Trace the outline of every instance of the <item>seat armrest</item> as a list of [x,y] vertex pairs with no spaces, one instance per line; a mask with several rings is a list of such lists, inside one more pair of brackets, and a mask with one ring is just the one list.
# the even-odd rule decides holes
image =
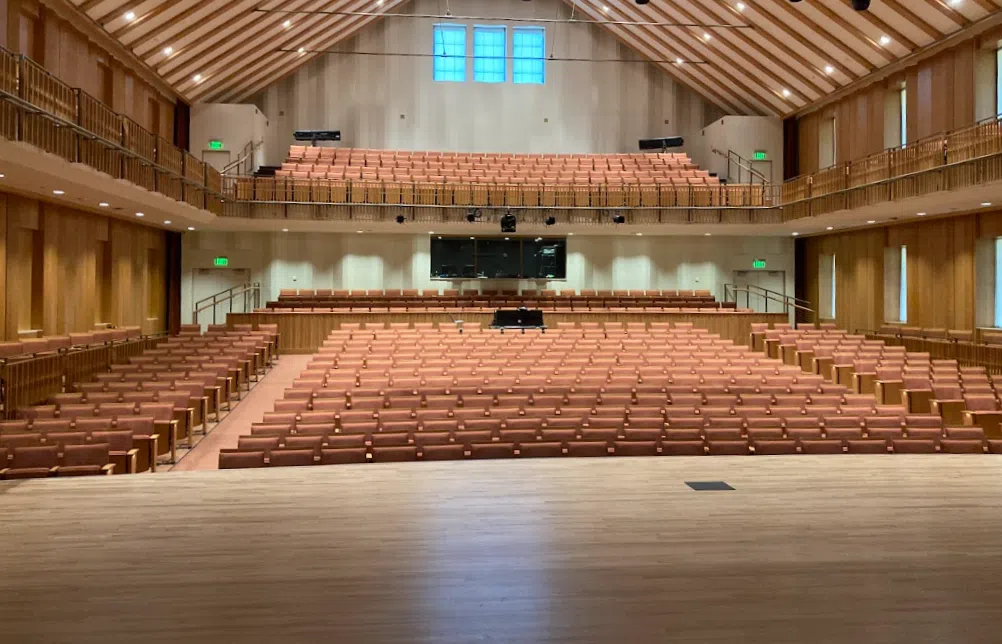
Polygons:
[[113,463],[109,463],[102,467],[102,473],[105,475],[110,475],[114,474],[115,466]]

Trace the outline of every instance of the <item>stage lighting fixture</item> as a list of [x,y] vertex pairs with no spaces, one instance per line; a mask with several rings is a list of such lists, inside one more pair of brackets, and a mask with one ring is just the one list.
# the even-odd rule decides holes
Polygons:
[[398,224],[404,224],[406,220],[406,218],[402,215],[398,215],[395,219]]
[[509,212],[505,212],[507,213],[501,217],[500,224],[502,233],[515,233],[517,226],[517,218]]
[[555,217],[551,216],[546,218],[544,222],[546,226],[552,226],[556,224],[556,220]]
[[627,221],[626,220],[625,216],[621,215],[615,215],[612,219],[614,224],[623,224]]

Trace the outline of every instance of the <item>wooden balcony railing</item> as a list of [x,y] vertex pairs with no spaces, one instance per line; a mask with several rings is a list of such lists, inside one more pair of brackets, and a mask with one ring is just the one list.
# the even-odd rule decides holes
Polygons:
[[220,211],[224,200],[217,183],[215,188],[206,188],[207,174],[205,164],[176,148],[169,142],[152,134],[127,117],[118,114],[87,93],[63,83],[31,59],[0,48],[0,138],[25,142],[70,161],[83,163],[117,178],[123,178],[149,190],[156,191],[198,208]]

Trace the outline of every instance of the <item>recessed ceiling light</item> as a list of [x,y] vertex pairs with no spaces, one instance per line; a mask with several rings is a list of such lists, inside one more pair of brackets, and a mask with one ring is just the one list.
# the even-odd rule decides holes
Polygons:
[[289,232],[289,229],[288,228],[284,228],[283,227],[282,232]]
[[829,226],[825,229],[829,231],[834,230],[834,228],[833,226]]
[[190,226],[186,229],[189,231],[195,231],[195,228]]
[[141,218],[145,216],[143,212],[137,212],[136,215],[137,217]]
[[377,0],[377,6],[382,6],[384,0]]
[[922,216],[926,216],[928,214],[925,212],[919,212],[918,211],[917,216],[922,217]]
[[572,236],[576,233],[570,232],[569,231],[568,236]]
[[874,220],[869,220],[868,219],[867,224],[874,224],[877,222]]
[[163,51],[164,55],[170,56],[173,52],[173,48],[170,46],[166,46]]
[[365,231],[359,230],[355,231],[359,234],[361,234]]
[[99,205],[99,207],[104,208],[109,207],[109,203],[105,202],[101,202],[97,205]]
[[828,64],[830,65],[826,65],[824,69],[825,73],[830,75],[830,74],[834,73],[835,69],[832,65]]
[[202,79],[202,75],[200,74],[196,74],[193,76],[193,80],[196,82],[200,82]]
[[959,6],[962,2],[962,0],[949,0],[949,4],[954,7]]
[[677,57],[676,59],[676,63],[678,64],[682,64],[683,63],[683,59],[681,57]]
[[291,25],[292,24],[290,19],[289,21],[288,19],[283,22],[283,27],[285,28],[289,28]]
[[638,232],[637,231],[636,236],[643,236],[643,233],[642,232]]
[[433,235],[436,233],[433,231],[429,231],[429,233],[427,234]]
[[301,47],[298,49],[298,53],[302,54],[305,53],[305,48],[303,47]]
[[794,232],[793,231],[792,236],[799,236],[799,232]]
[[172,221],[170,220],[165,220],[164,223],[166,225],[171,225],[172,223]]
[[880,44],[883,46],[890,44],[891,40],[887,35],[882,35],[879,40]]
[[712,236],[712,233],[706,232],[708,233],[704,233],[704,236]]
[[61,190],[53,190],[53,194],[56,195],[64,195],[65,193],[65,191]]
[[785,97],[789,97],[791,93],[789,92],[791,91],[785,88],[782,91],[782,95]]
[[736,5],[737,10],[739,11],[743,11],[746,7],[744,3],[739,1]]
[[705,32],[704,31],[703,38],[704,40],[708,41],[711,39],[711,35],[709,33]]
[[510,238],[509,237],[505,237],[504,240],[506,241],[510,241]]
[[604,4],[602,8],[603,12],[608,13],[609,9],[609,7],[605,5]]
[[129,21],[133,21],[136,17],[136,15],[133,11],[129,11],[124,14],[124,16],[125,20]]
[[4,178],[6,176],[2,173],[0,173],[0,179]]
[[472,240],[476,239],[472,236],[469,238]]
[[989,207],[993,204],[990,202],[982,202],[981,205],[983,207]]

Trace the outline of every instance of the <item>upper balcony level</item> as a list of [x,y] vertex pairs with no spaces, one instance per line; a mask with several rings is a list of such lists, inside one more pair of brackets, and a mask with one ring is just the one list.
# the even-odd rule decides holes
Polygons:
[[[622,215],[625,225],[655,231],[692,233],[723,224],[733,234],[778,234],[822,232],[832,224],[844,227],[918,211],[940,214],[970,210],[979,204],[1002,201],[1002,122],[994,118],[783,182],[725,183],[701,170],[685,154],[543,155],[470,154],[292,147],[285,165],[272,177],[222,176],[212,167],[108,108],[85,92],[62,83],[30,59],[0,49],[0,139],[24,144],[116,179],[191,207],[191,221],[226,229],[273,229],[282,221],[291,225],[349,227],[362,223],[391,227],[400,220],[459,227],[471,217],[488,222],[504,211],[516,211],[522,224],[543,226],[548,220],[602,230]],[[17,162],[16,153],[0,155],[4,163]]]

